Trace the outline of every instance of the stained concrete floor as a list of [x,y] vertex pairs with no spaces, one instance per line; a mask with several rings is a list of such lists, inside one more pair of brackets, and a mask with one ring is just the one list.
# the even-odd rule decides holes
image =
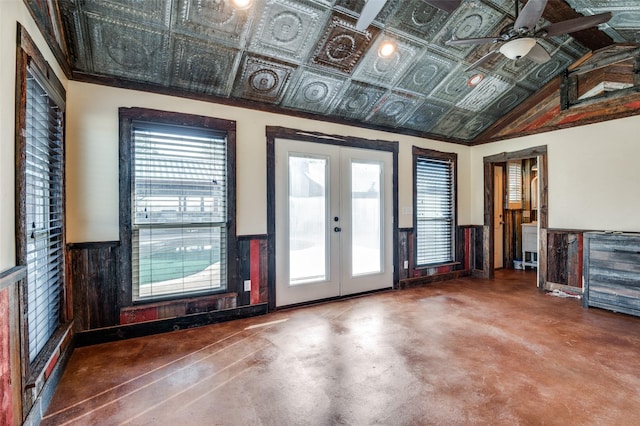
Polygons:
[[43,424],[217,425],[348,425],[501,424],[613,425],[640,424],[640,318],[594,309],[583,309],[579,300],[554,297],[536,291],[534,272],[498,271],[496,280],[461,279],[414,289],[386,292],[340,301],[272,313],[265,316],[165,334],[76,349],[53,398]]

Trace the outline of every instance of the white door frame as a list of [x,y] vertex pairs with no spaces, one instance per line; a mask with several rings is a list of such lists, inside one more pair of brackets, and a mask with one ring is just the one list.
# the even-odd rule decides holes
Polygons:
[[[278,140],[275,149],[276,181],[275,197],[276,201],[276,266],[276,306],[286,306],[389,288],[393,286],[393,235],[392,181],[393,171],[392,156],[390,152],[288,139]],[[315,225],[307,223],[299,229],[308,239],[310,231],[320,231],[321,235],[315,235],[315,244],[291,252],[290,247],[290,185],[292,181],[290,162],[294,158],[303,159],[304,163],[316,165],[300,175],[296,192],[308,191],[311,183],[317,192],[322,187],[324,191],[322,199],[316,196],[297,198],[296,206],[303,201],[311,204],[296,213],[296,218],[309,217]],[[378,188],[380,197],[377,212],[361,205],[367,201],[359,197],[354,198],[352,191],[353,166],[362,165],[375,173],[367,181],[366,193],[369,183]],[[358,218],[354,216],[353,207],[363,209],[362,214],[374,214],[373,221],[381,220],[382,226],[373,241],[356,244],[354,234],[368,239],[368,230],[358,233]],[[313,277],[308,280],[294,284],[289,274],[295,269],[302,274],[311,272]],[[366,265],[368,259],[376,255],[375,251],[367,253],[376,247],[380,250],[377,255],[380,263]],[[368,273],[354,271],[359,266],[370,266],[374,269]],[[297,253],[295,260],[289,258],[289,253]]]
[[275,146],[278,139],[291,139],[349,147],[391,152],[393,165],[392,176],[392,193],[393,225],[392,230],[393,288],[397,288],[399,280],[398,247],[399,234],[398,223],[398,142],[366,139],[323,134],[273,126],[267,126],[267,223],[268,267],[267,275],[268,295],[268,310],[276,310],[276,304],[276,241],[275,218],[276,214],[275,177]]

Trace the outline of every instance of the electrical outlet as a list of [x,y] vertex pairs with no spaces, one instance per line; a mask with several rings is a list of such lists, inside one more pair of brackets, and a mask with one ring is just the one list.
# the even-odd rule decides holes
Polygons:
[[404,263],[404,269],[408,269],[409,264],[408,260],[405,260]]
[[251,280],[245,280],[244,283],[244,291],[246,292],[251,291]]

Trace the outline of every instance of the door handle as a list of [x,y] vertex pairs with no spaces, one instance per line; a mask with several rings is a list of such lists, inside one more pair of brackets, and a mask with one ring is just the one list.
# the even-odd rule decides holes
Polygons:
[[334,232],[341,232],[341,227],[334,227]]

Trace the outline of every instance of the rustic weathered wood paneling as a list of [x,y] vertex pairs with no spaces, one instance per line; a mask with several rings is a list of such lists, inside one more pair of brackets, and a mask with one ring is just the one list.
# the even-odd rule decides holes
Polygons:
[[520,259],[522,256],[522,229],[523,217],[522,210],[505,210],[504,217],[504,244],[503,248],[505,265],[506,268],[513,268],[514,264],[514,259]]
[[[482,270],[482,248],[478,257],[477,240],[482,244],[482,226],[467,225],[456,228],[455,262],[450,264],[419,268],[415,268],[414,235],[412,228],[404,228],[400,230],[399,246],[397,248],[401,272],[399,288],[405,288],[422,284],[451,279],[472,274],[475,271]],[[408,269],[404,270],[404,260],[408,260]],[[480,264],[476,263],[479,258]]]
[[74,331],[80,331],[111,326],[118,324],[119,316],[118,293],[118,260],[119,242],[114,242],[68,244],[67,261],[69,273],[69,284],[71,288],[74,314]]
[[474,255],[474,265],[473,269],[477,271],[483,271],[485,262],[484,261],[484,243],[485,239],[484,237],[485,227],[481,226],[475,226],[474,231],[472,235],[473,239],[472,239]]
[[557,233],[552,231],[548,231],[547,236],[547,280],[550,282],[566,285],[568,285],[567,267],[568,257],[568,253],[567,234],[563,233]]
[[23,369],[21,346],[21,330],[22,310],[19,295],[19,289],[26,283],[26,266],[17,266],[0,273],[0,324],[0,411],[0,425],[21,425],[23,419],[22,415],[23,407],[22,397],[23,381]]
[[11,383],[12,373],[12,367],[10,351],[11,349],[11,331],[8,319],[10,315],[9,295],[11,287],[0,290],[0,317],[3,321],[0,321],[0,396],[0,424],[5,425],[10,425],[14,424],[13,413],[13,395]]
[[585,290],[583,302],[584,306],[593,306],[634,315],[640,316],[640,234],[606,233],[589,232],[584,234],[584,262]]
[[409,268],[404,268],[404,264],[406,261],[408,266],[410,257],[409,250],[408,241],[411,230],[410,228],[408,229],[400,229],[399,233],[397,251],[400,265],[399,272],[399,280],[403,280],[409,277]]
[[[242,284],[242,288],[238,287],[238,306],[243,306],[251,304],[256,304],[268,302],[267,278],[268,274],[268,247],[266,235],[253,235],[251,236],[242,236],[238,238],[238,267],[239,279]],[[244,291],[244,281],[251,281],[251,291]]]
[[583,257],[583,231],[575,230],[559,230],[553,229],[547,231],[547,251],[548,255],[547,262],[547,280],[549,284],[553,283],[571,287],[573,291],[579,292],[582,287]]

